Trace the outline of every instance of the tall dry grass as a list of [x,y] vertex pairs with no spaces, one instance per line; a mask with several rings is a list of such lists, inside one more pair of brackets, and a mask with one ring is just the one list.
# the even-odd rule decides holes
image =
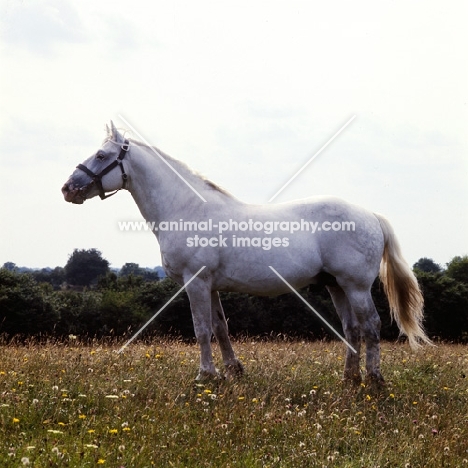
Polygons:
[[412,353],[406,345],[383,343],[382,369],[388,383],[382,392],[365,386],[351,387],[341,381],[344,351],[342,344],[286,341],[266,342],[247,340],[234,344],[247,372],[243,379],[195,383],[199,355],[197,346],[171,341],[132,345],[118,355],[119,343],[97,343],[93,346],[83,346],[73,340],[66,345],[57,343],[0,346],[0,467],[13,467],[218,467],[468,467],[468,350],[467,346],[441,345]]

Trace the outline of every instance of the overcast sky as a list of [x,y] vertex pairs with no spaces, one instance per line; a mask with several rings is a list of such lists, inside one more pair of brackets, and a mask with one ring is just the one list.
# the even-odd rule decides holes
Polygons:
[[105,136],[105,125],[111,118],[119,128],[125,128],[119,113],[150,142],[216,182],[242,200],[264,204],[354,114],[355,120],[279,195],[275,202],[324,194],[335,195],[386,215],[394,226],[409,264],[427,256],[444,266],[453,256],[468,254],[468,125],[467,4],[463,1],[402,1],[214,2],[72,1],[1,1],[0,144],[0,265],[7,261],[28,267],[64,266],[74,248],[98,248],[115,268],[132,261],[151,268],[160,264],[159,245],[152,234],[119,232],[118,221],[142,219],[129,193],[121,192],[104,202],[96,198],[77,206],[64,202],[60,189],[76,165],[97,150]]

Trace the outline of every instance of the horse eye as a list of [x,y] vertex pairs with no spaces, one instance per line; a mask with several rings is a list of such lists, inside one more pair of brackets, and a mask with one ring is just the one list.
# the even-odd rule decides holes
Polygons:
[[99,152],[100,153],[97,153],[96,157],[98,160],[103,161],[105,159],[105,155],[104,154]]

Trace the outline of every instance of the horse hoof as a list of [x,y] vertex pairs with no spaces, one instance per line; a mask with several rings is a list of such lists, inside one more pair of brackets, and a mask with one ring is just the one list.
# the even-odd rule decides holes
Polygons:
[[360,373],[345,373],[343,379],[345,383],[351,383],[352,385],[359,386],[362,382],[362,378]]
[[366,385],[373,386],[380,388],[385,387],[386,383],[383,377],[380,373],[371,373],[373,374],[368,374],[366,377]]
[[199,371],[199,372],[195,380],[198,382],[214,381],[223,379],[222,375],[220,374],[218,370],[217,370],[213,373],[214,372],[204,371]]
[[226,379],[238,378],[241,377],[244,373],[244,368],[241,362],[239,361],[238,361],[234,364],[232,364],[226,365],[226,375],[225,373]]

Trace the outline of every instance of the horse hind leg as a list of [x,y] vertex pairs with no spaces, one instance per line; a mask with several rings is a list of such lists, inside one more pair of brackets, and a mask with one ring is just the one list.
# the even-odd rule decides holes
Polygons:
[[361,336],[360,325],[342,288],[337,285],[327,286],[327,287],[338,315],[342,323],[344,334],[347,341],[354,350],[347,346],[344,373],[344,379],[352,382],[358,384],[362,381],[360,370],[360,358]]
[[371,295],[370,288],[360,288],[354,287],[346,289],[346,295],[354,313],[360,326],[361,332],[366,344],[366,380],[381,384],[385,382],[380,370],[380,333],[381,321],[376,309]]
[[223,308],[217,291],[213,291],[211,294],[211,304],[212,328],[215,336],[219,344],[223,359],[226,371],[226,377],[229,378],[239,376],[243,374],[244,370],[243,366],[236,356],[233,349],[229,338],[228,327]]

